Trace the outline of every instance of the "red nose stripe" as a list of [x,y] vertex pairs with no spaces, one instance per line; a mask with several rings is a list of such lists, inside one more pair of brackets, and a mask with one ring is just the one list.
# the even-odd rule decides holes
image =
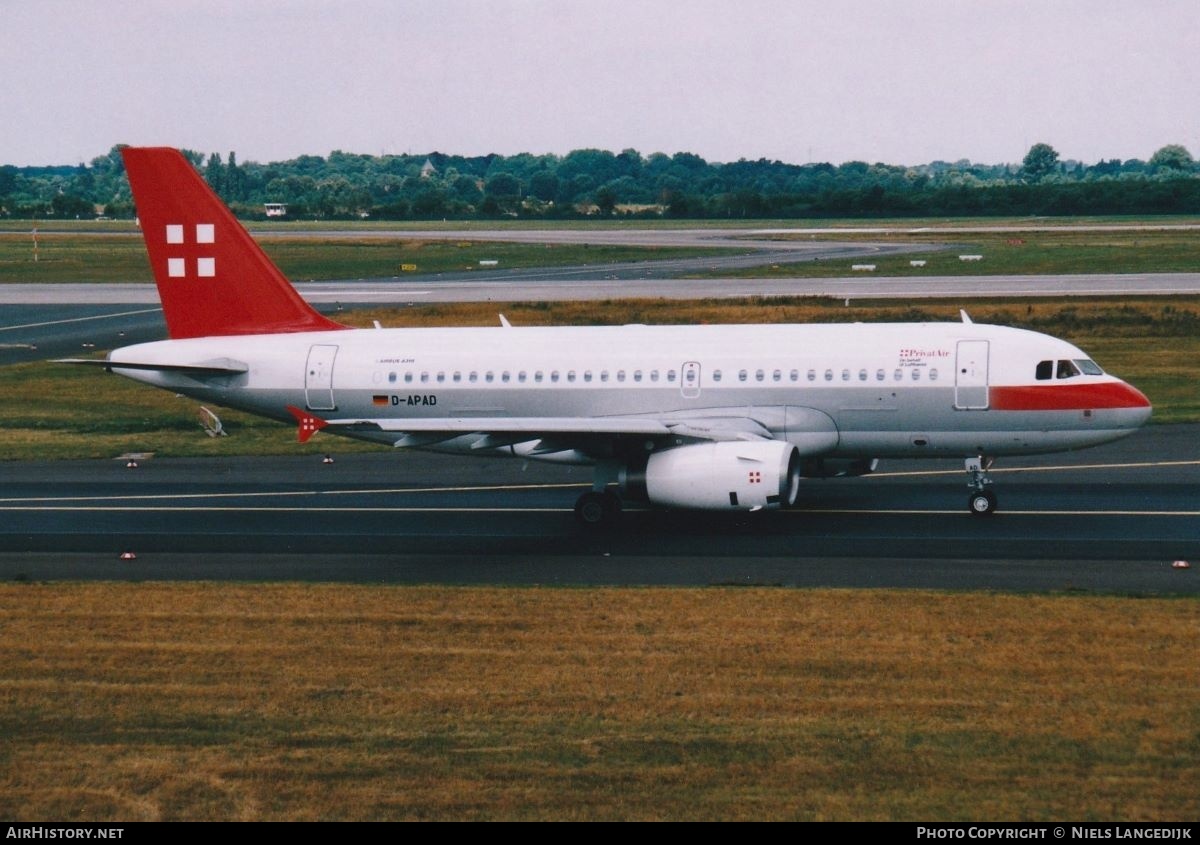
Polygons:
[[1029,386],[1003,386],[990,388],[990,407],[995,410],[1027,411],[1036,410],[1075,410],[1149,407],[1150,403],[1140,391],[1123,382],[1107,382],[1096,384],[1057,384]]

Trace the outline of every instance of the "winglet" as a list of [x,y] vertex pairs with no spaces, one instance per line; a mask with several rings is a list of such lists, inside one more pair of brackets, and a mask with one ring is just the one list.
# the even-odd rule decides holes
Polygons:
[[308,412],[288,404],[286,408],[296,419],[298,424],[297,437],[299,443],[306,443],[315,433],[328,425],[326,421]]

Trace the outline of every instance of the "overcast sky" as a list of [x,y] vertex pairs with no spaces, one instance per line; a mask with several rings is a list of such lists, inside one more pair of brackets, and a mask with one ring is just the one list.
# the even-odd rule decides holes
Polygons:
[[1146,158],[1166,143],[1181,143],[1200,156],[1200,5],[1194,0],[653,0],[337,0],[0,0],[0,164],[74,164],[104,153],[115,143],[180,146],[259,162],[341,150],[366,153],[565,153],[578,147],[696,153],[711,161],[766,158],[790,162],[867,160],[901,164],[966,158],[984,163],[1019,162],[1032,143],[1045,140],[1066,159]]

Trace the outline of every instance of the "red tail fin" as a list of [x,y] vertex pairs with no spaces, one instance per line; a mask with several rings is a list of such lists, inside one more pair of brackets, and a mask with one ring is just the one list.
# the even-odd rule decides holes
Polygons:
[[331,330],[345,328],[321,315],[306,303],[180,152],[170,148],[128,148],[121,151],[163,308],[170,338]]

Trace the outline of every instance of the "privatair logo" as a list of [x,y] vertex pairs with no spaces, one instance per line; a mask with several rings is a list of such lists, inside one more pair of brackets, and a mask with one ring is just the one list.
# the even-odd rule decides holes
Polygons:
[[186,237],[188,228],[181,224],[166,224],[166,244],[171,245],[179,245],[182,251],[192,254],[167,258],[168,276],[174,278],[187,278],[190,260],[194,260],[194,278],[215,278],[215,257],[199,255],[201,245],[211,245],[215,243],[215,225],[210,223],[195,224],[194,231],[193,249],[186,249],[190,245]]

